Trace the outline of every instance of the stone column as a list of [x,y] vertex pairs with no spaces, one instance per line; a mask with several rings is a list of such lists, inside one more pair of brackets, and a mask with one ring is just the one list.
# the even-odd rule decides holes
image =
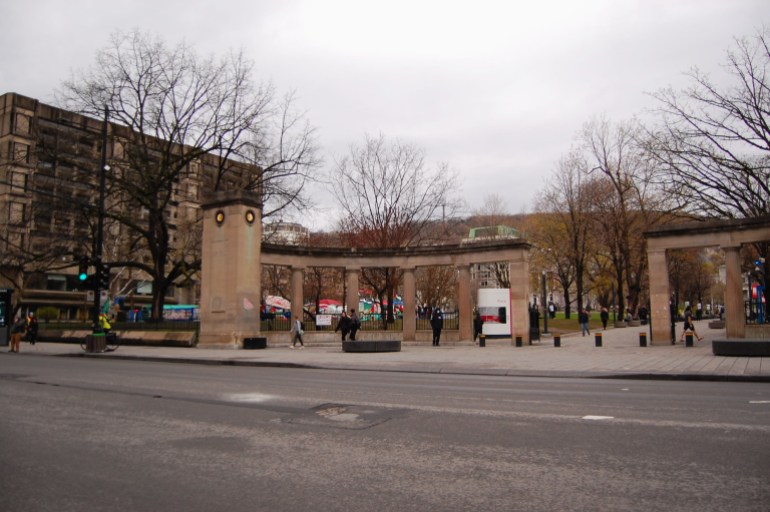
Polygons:
[[351,309],[356,309],[360,317],[361,312],[357,310],[359,309],[359,282],[358,275],[361,268],[347,267],[345,269],[346,295],[346,307],[349,314]]
[[471,286],[470,265],[457,265],[459,273],[458,286],[459,331],[459,341],[468,341],[472,340],[473,317],[472,313],[473,307],[473,301],[471,295]]
[[206,197],[202,203],[203,217],[200,322],[199,346],[243,347],[243,338],[258,336],[260,332],[261,262],[261,206],[256,195],[244,191],[234,192],[221,192]]
[[304,268],[295,266],[291,268],[291,314],[292,328],[296,319],[303,321],[304,317],[303,311],[304,307],[303,285],[304,283]]
[[511,285],[510,291],[511,305],[511,328],[512,344],[516,336],[521,336],[523,340],[529,339],[529,265],[528,252],[521,250],[518,255],[518,258],[509,262],[509,277]]
[[648,258],[651,308],[652,334],[651,345],[667,345],[671,343],[671,335],[670,294],[667,258],[665,249],[648,249]]
[[725,299],[725,325],[727,338],[735,338],[744,339],[746,334],[744,297],[742,292],[743,278],[741,274],[740,246],[735,247],[722,247],[725,254],[726,274]]
[[416,337],[415,296],[416,296],[415,275],[415,268],[403,268],[403,286],[404,290],[402,299],[404,304],[403,325],[402,341],[415,341]]

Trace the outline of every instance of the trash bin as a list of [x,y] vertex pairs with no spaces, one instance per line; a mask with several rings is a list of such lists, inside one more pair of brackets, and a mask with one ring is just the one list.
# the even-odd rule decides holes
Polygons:
[[484,334],[480,334],[479,337],[479,347],[485,347],[486,336]]
[[86,352],[91,353],[98,353],[105,352],[106,348],[106,337],[104,333],[94,333],[86,336]]

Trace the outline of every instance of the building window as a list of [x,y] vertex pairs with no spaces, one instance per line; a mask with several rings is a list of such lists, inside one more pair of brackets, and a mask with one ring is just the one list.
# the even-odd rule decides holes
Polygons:
[[26,115],[21,113],[16,113],[16,122],[15,131],[20,134],[30,134],[30,117]]
[[16,225],[23,224],[25,217],[25,203],[11,202],[9,205],[9,219],[10,223]]
[[29,145],[18,142],[14,142],[13,151],[13,155],[14,162],[21,163],[29,163],[30,153],[29,149]]

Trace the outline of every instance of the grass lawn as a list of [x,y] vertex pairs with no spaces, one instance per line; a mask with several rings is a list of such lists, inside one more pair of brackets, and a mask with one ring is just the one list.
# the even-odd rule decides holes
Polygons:
[[[572,311],[569,319],[566,319],[563,311],[558,311],[554,319],[548,318],[548,331],[555,334],[561,334],[580,331],[580,325],[578,322],[578,315],[577,311]],[[602,326],[599,311],[590,312],[589,326],[590,330],[600,330]],[[611,314],[607,325],[609,327],[614,324]],[[543,330],[544,320],[541,315],[540,322],[541,333]]]

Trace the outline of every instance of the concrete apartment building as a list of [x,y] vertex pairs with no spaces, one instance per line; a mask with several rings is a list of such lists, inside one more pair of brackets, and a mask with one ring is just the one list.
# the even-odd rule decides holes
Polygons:
[[[23,283],[17,295],[23,311],[34,311],[43,306],[58,307],[62,319],[86,319],[90,305],[86,286],[78,280],[76,256],[91,254],[93,226],[97,201],[102,141],[102,121],[44,104],[37,100],[14,93],[0,95],[0,268],[0,288],[9,287],[9,280]],[[201,194],[211,182],[218,158],[208,155],[189,164],[183,180],[176,182],[169,208],[164,212],[169,221],[171,245],[189,242],[190,235],[199,229]],[[123,297],[126,307],[137,308],[149,303],[151,284],[146,274],[131,267],[111,267],[109,298]],[[124,225],[108,221],[105,225],[103,262],[149,260],[148,252],[133,248]],[[106,148],[110,172],[132,173],[126,155],[127,127],[109,124]],[[166,296],[168,304],[196,304],[200,295],[199,274],[190,274],[181,286],[172,286]],[[106,208],[120,208],[121,198],[108,194],[105,201]],[[148,212],[139,210],[133,213],[141,223]]]

